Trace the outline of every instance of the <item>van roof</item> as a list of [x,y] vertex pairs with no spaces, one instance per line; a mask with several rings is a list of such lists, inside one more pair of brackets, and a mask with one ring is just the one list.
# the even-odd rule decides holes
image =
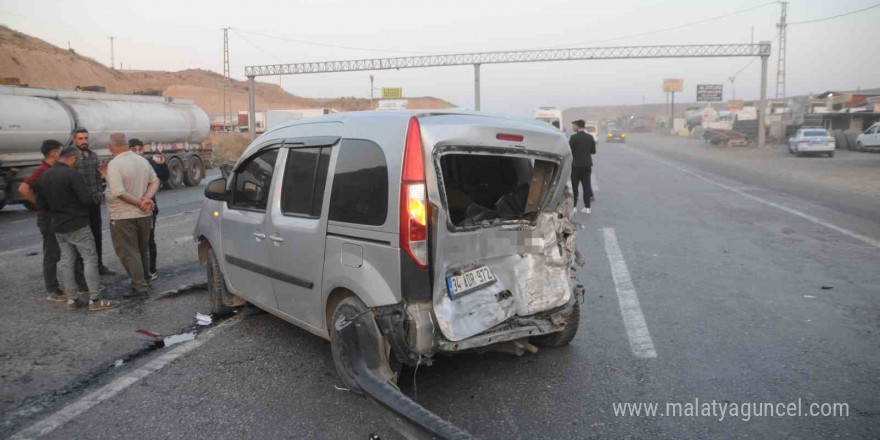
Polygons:
[[407,109],[409,110],[386,111],[379,112],[375,111],[360,111],[336,113],[287,122],[272,128],[263,135],[288,127],[319,122],[341,122],[346,123],[378,118],[398,118],[402,120],[407,120],[413,116],[420,118],[436,116],[469,116],[481,118],[490,118],[523,123],[531,130],[539,130],[551,132],[555,132],[554,128],[540,121],[530,118],[513,115],[487,113],[456,109]]

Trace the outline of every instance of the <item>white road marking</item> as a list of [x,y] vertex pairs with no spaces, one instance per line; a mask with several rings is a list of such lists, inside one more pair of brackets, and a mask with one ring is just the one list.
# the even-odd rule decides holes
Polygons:
[[633,354],[639,358],[656,358],[657,354],[644,317],[635,288],[621,251],[613,228],[603,228],[606,252],[610,263],[621,312]]
[[591,186],[592,190],[595,194],[599,192],[599,187],[597,181],[597,179],[595,173],[591,173]]
[[202,345],[225,329],[242,321],[245,316],[240,314],[207,331],[193,340],[182,344],[143,366],[119,378],[95,391],[68,405],[57,412],[12,436],[8,440],[15,440],[34,439],[50,433],[95,406],[113,397],[151,374],[160,370],[170,363]]
[[191,242],[193,241],[193,237],[192,235],[188,235],[186,236],[178,237],[173,240],[174,243]]
[[765,199],[745,192],[739,188],[721,183],[684,168],[677,165],[646,154],[646,156],[653,160],[676,169],[686,174],[700,179],[723,189],[733,192],[746,198],[765,205],[776,208],[798,217],[856,239],[875,247],[880,248],[880,241],[857,233],[853,231],[840,227],[798,210]]

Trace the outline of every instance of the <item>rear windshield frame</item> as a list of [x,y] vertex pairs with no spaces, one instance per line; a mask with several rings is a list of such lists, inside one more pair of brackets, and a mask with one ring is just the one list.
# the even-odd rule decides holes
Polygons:
[[804,131],[802,136],[805,137],[831,137],[830,132],[829,134],[827,130],[817,129],[809,129],[811,130],[806,130]]
[[[500,155],[509,155],[531,159],[538,159],[552,162],[556,165],[554,175],[551,181],[553,190],[546,193],[540,203],[539,213],[545,211],[552,198],[553,194],[559,189],[560,180],[564,157],[557,154],[520,148],[508,148],[452,145],[435,147],[432,159],[442,206],[446,217],[447,229],[451,232],[465,232],[487,228],[482,225],[474,225],[470,226],[462,225],[457,226],[451,222],[443,173],[441,166],[441,157],[450,154],[470,154],[495,156]],[[500,220],[500,226],[524,226],[535,227],[537,223],[537,217],[531,220],[522,219],[510,220]],[[494,221],[491,227],[497,227]]]

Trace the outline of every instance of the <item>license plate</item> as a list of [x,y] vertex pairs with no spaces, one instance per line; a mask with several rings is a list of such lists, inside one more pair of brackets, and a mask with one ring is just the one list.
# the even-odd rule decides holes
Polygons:
[[447,284],[450,297],[454,298],[484,286],[494,283],[496,279],[493,273],[487,267],[482,266],[459,275],[451,276],[447,278]]

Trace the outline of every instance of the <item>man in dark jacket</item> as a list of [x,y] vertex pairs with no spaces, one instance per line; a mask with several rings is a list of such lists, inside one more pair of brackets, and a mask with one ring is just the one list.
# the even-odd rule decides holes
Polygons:
[[592,155],[596,154],[596,143],[592,135],[584,131],[585,125],[585,121],[581,120],[577,120],[572,123],[573,130],[576,132],[570,137],[569,142],[573,157],[573,161],[571,175],[574,197],[575,209],[576,207],[579,190],[579,186],[583,185],[584,191],[583,197],[584,205],[581,212],[589,214],[591,211],[590,207],[593,196],[591,181]]
[[[155,239],[155,232],[157,217],[159,211],[155,195],[153,198],[154,209],[152,217],[149,241],[149,249],[150,257],[149,272],[148,276],[149,280],[155,280],[158,278],[157,265],[157,247]],[[164,181],[170,177],[170,171],[164,157],[160,154],[154,153],[148,161],[154,170],[159,180]],[[142,141],[136,138],[129,139],[129,147],[132,152],[143,157],[144,151],[144,145]]]
[[102,300],[98,260],[95,241],[90,228],[89,210],[94,201],[93,194],[82,175],[76,170],[81,156],[78,147],[70,146],[62,149],[55,164],[41,176],[37,183],[36,192],[38,209],[48,210],[51,215],[52,228],[61,252],[61,259],[58,269],[67,299],[68,308],[78,308],[80,304],[74,269],[78,251],[83,260],[85,280],[88,286],[89,300],[88,307],[90,311],[108,310],[117,306],[115,301]]

